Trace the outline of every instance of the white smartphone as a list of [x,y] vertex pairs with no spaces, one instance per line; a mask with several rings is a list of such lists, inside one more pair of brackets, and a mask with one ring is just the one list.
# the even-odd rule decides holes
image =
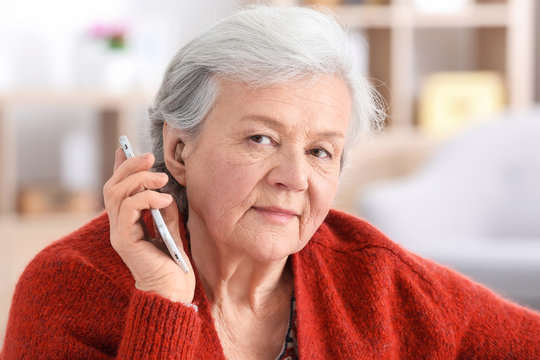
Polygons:
[[[150,209],[152,216],[160,234],[166,246],[169,251],[172,258],[181,268],[185,273],[189,272],[187,265],[182,256],[174,240],[169,231],[159,210],[160,209]],[[127,137],[125,136],[120,136],[119,141],[122,148],[125,154],[128,159],[134,157],[135,155]]]

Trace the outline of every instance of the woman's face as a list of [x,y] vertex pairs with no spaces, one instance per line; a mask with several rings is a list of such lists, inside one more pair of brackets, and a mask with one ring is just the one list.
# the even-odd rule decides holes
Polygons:
[[259,261],[268,261],[281,259],[302,249],[307,243],[327,215],[336,192],[340,169],[340,162],[351,111],[351,103],[348,90],[342,79],[328,75],[313,83],[302,82],[292,83],[260,89],[251,89],[238,82],[220,80],[220,91],[214,107],[208,116],[198,138],[194,141],[187,141],[182,154],[185,166],[185,184],[189,201],[189,215],[188,226],[191,233],[210,237],[219,246],[223,245]]

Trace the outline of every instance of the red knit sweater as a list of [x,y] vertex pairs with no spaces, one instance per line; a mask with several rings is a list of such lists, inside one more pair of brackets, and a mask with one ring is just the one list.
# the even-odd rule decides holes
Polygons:
[[[540,314],[503,300],[490,291],[452,271],[412,254],[393,243],[366,222],[336,211],[331,211],[324,223],[303,250],[291,256],[297,312],[297,338],[300,359],[540,359]],[[20,279],[15,291],[1,359],[41,358],[62,359],[220,359],[224,357],[201,282],[198,276],[194,302],[199,305],[199,311],[134,288],[134,281],[129,271],[110,245],[107,214],[103,214],[77,231],[46,248],[30,263]],[[180,234],[186,238],[183,227]]]

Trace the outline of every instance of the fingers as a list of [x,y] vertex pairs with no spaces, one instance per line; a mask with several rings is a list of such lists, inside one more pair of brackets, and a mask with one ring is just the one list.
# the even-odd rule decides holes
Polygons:
[[115,161],[114,166],[113,173],[117,171],[118,167],[127,159],[125,154],[122,148],[117,148],[115,154]]
[[115,184],[108,182],[104,188],[104,197],[107,210],[114,213],[118,212],[123,201],[131,196],[149,189],[157,189],[162,187],[168,183],[168,176],[163,173],[155,173],[147,171],[142,171],[131,175]]
[[114,174],[105,185],[103,190],[110,228],[110,241],[113,248],[122,259],[132,273],[137,288],[141,290],[156,293],[173,301],[188,303],[192,302],[196,282],[193,270],[188,259],[186,262],[191,271],[185,274],[169,255],[166,247],[158,243],[159,248],[153,244],[146,231],[146,227],[141,218],[142,211],[149,209],[167,209],[164,213],[167,225],[185,260],[187,259],[180,240],[178,227],[179,217],[176,203],[171,195],[157,192],[153,190],[164,186],[169,179],[166,174],[149,171],[155,160],[152,154],[145,154],[134,158],[126,159],[122,149],[118,149],[115,154]]
[[125,155],[121,149],[117,150],[115,153],[115,163],[114,172],[108,182],[113,185],[121,181],[121,180],[134,173],[142,171],[147,171],[151,168],[154,163],[155,159],[152,153],[147,153],[128,159],[126,159]]
[[145,209],[160,209],[166,207],[173,201],[173,197],[168,194],[159,193],[151,190],[146,190],[129,197],[121,203],[118,215],[118,222],[117,224],[119,228],[130,228],[137,222],[141,216],[141,211]]
[[[115,152],[115,159],[114,174],[105,185],[103,191],[107,210],[111,226],[111,239],[127,239],[127,243],[133,243],[143,239],[148,239],[145,227],[141,222],[141,212],[146,209],[160,209],[171,205],[172,210],[176,208],[172,196],[150,190],[160,188],[167,184],[168,176],[163,173],[148,172],[154,161],[153,154],[146,154],[128,159],[121,148]],[[178,214],[171,213],[168,218],[174,217],[178,218]],[[117,244],[122,249],[124,240]],[[175,232],[174,237],[179,240],[179,236]],[[178,227],[178,219],[173,226]]]
[[143,171],[131,175],[114,185],[110,186],[111,190],[108,198],[113,201],[119,200],[120,201],[123,199],[145,190],[150,189],[159,189],[168,183],[168,175],[164,173],[158,173]]

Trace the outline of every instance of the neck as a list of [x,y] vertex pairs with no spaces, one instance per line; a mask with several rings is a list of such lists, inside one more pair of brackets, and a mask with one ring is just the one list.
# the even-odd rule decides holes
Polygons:
[[211,305],[220,307],[239,306],[247,306],[256,313],[260,313],[276,304],[282,302],[277,299],[289,299],[292,292],[292,275],[287,262],[287,258],[265,262],[254,259],[240,253],[226,244],[218,243],[206,232],[199,230],[205,228],[191,223],[191,217],[188,223],[191,240],[191,254]]

